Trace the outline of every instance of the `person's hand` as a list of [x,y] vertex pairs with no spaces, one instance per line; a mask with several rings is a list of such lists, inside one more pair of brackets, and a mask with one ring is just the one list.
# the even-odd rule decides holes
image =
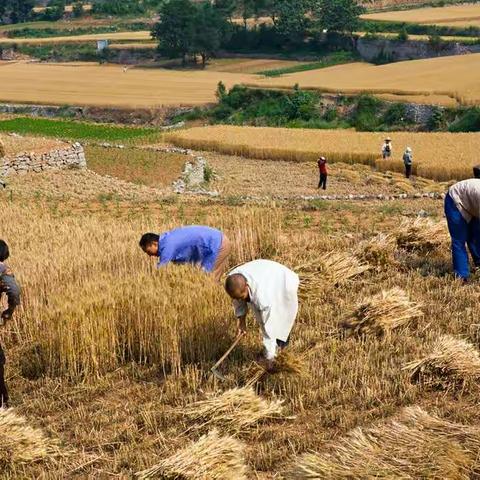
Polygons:
[[7,309],[8,310],[3,311],[1,315],[2,323],[2,325],[5,325],[6,321],[11,319],[12,317],[12,313],[11,311]]
[[261,362],[261,364],[266,371],[270,373],[271,373],[274,371],[275,367],[275,360],[273,359],[267,359],[266,357],[262,357]]
[[237,335],[246,335],[247,331],[247,328],[245,319],[240,319],[238,320],[237,331]]

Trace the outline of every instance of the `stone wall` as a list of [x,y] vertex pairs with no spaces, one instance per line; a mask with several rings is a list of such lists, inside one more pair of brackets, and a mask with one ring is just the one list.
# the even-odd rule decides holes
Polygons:
[[443,42],[441,46],[437,48],[433,47],[428,41],[421,41],[409,40],[404,42],[399,40],[382,38],[375,39],[359,38],[357,42],[357,50],[363,59],[369,62],[376,61],[380,59],[391,62],[447,56],[467,54],[480,52],[480,44],[468,44],[456,42]]
[[25,152],[12,156],[6,156],[0,159],[0,176],[5,176],[19,174],[24,174],[28,172],[40,172],[44,170],[58,169],[77,168],[83,169],[87,167],[86,159],[83,147],[78,142],[63,148],[44,153]]

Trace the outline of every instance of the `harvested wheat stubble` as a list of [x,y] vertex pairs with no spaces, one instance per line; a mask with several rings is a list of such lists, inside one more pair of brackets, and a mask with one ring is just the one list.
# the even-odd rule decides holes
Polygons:
[[442,222],[435,222],[427,218],[418,217],[413,220],[404,220],[394,232],[397,240],[398,247],[410,250],[415,250],[425,252],[447,245],[449,239],[447,225]]
[[235,432],[244,430],[254,425],[263,420],[271,418],[281,418],[283,411],[283,401],[279,400],[274,400],[270,401],[263,398],[256,394],[253,388],[235,388],[216,395],[211,396],[205,400],[199,401],[186,406],[181,409],[181,413],[192,422],[198,422],[197,428],[203,428],[207,426],[211,426],[220,427],[229,431]]
[[358,257],[378,269],[387,268],[398,263],[395,259],[396,243],[396,238],[389,234],[380,233],[374,237],[361,243],[358,248],[356,253]]
[[13,409],[0,409],[0,466],[18,463],[24,463],[36,461],[59,454],[59,450],[55,442],[45,436],[41,430],[29,426],[26,419],[16,414]]
[[408,324],[414,319],[423,315],[419,306],[415,303],[411,302],[406,292],[396,287],[387,291],[383,291],[379,294],[360,303],[352,313],[349,318],[342,323],[342,327],[350,331],[355,334],[368,334],[379,335],[388,334],[395,329]]
[[190,480],[247,480],[247,469],[244,458],[244,445],[239,441],[229,436],[221,437],[215,429],[207,434],[203,436],[196,442],[192,443],[149,469],[137,473],[136,476],[141,479],[160,478]]
[[439,338],[433,345],[429,354],[422,359],[407,364],[404,369],[410,372],[412,381],[418,381],[426,385],[446,388],[455,386],[460,384],[466,386],[472,384],[480,379],[480,353],[472,344],[462,339],[446,335]]
[[345,437],[327,447],[326,451],[318,454],[307,454],[300,458],[296,466],[287,478],[291,480],[322,479],[358,479],[399,478],[412,480],[422,478],[436,479],[445,478],[457,480],[469,480],[473,472],[479,472],[478,453],[480,446],[480,429],[449,422],[429,414],[418,407],[409,407],[402,410],[399,416],[390,421],[371,427],[354,429]]

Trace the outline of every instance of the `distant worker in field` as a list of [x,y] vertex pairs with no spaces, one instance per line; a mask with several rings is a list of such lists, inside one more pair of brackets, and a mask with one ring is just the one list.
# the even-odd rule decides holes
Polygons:
[[278,352],[288,346],[290,334],[298,312],[298,295],[299,279],[298,275],[284,266],[276,262],[268,260],[255,260],[235,268],[228,274],[225,284],[226,291],[233,300],[235,315],[238,320],[238,333],[246,333],[246,319],[249,305],[262,332],[264,348],[264,361],[268,370],[272,368]]
[[467,245],[473,260],[475,267],[480,267],[480,165],[474,168],[475,178],[462,181],[457,183],[450,187],[445,199],[445,213],[452,242],[451,248],[452,252],[453,267],[455,275],[462,280],[467,281],[470,275],[469,261],[466,246]]
[[320,175],[319,180],[318,189],[323,188],[323,190],[326,190],[327,186],[328,171],[327,168],[327,162],[326,158],[322,156],[323,157],[320,157],[318,161],[319,175]]
[[230,240],[219,230],[205,226],[185,226],[161,234],[147,233],[142,236],[139,243],[144,252],[151,256],[158,257],[158,268],[168,263],[199,265],[205,271],[212,274],[216,280],[220,281],[221,275],[226,271],[228,259],[232,249]]
[[405,168],[405,175],[407,179],[409,179],[411,175],[412,171],[413,161],[413,153],[411,147],[407,147],[405,151],[403,156],[403,160]]
[[392,141],[390,137],[387,137],[382,147],[382,155],[383,159],[386,159],[391,157],[393,148],[392,145]]
[[[20,304],[20,290],[13,274],[9,267],[4,263],[9,257],[9,248],[5,241],[0,240],[0,295],[6,293],[8,301],[8,308],[2,312],[1,316],[2,324],[3,326],[9,320],[11,319],[17,306]],[[8,408],[8,400],[9,402],[8,390],[5,381],[5,368],[6,358],[3,350],[0,344],[0,408]]]

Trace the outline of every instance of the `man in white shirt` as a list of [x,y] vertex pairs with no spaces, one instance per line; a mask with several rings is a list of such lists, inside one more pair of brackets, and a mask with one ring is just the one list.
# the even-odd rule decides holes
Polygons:
[[246,332],[246,319],[249,305],[261,330],[265,352],[265,361],[267,368],[272,368],[274,361],[279,349],[285,348],[288,344],[290,334],[298,312],[298,296],[299,278],[297,274],[286,267],[276,262],[268,260],[255,260],[235,268],[228,274],[225,284],[226,291],[233,300],[235,315],[238,320],[238,331],[242,333]]

